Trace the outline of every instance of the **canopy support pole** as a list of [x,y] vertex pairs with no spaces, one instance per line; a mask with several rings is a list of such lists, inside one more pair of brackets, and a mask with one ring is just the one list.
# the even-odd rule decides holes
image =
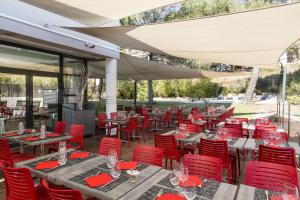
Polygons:
[[[113,112],[117,112],[117,59],[113,58],[106,58],[106,112],[107,116],[110,116],[110,113]],[[117,134],[116,133],[114,129],[113,129],[110,134],[113,135]]]
[[284,125],[284,120],[285,104],[286,90],[286,86],[287,70],[287,65],[285,65],[287,64],[283,65],[283,74],[282,89],[282,119],[281,126],[283,129]]
[[134,91],[133,98],[133,102],[134,110],[136,108],[137,96],[137,82],[138,81],[134,80]]

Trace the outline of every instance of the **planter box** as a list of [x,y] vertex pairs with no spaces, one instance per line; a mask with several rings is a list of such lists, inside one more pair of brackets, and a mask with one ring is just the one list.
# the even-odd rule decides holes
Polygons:
[[75,105],[73,104],[64,104],[63,107],[63,121],[65,121],[67,123],[66,132],[70,132],[69,131],[71,124],[80,124],[85,125],[85,136],[92,135],[96,134],[95,133],[95,123],[96,109],[93,109],[92,106],[88,106],[88,109],[80,111],[76,111],[75,109]]

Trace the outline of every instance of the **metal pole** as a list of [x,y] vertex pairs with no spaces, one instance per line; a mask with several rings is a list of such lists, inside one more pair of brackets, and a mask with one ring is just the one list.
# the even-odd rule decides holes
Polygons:
[[287,65],[284,65],[283,68],[284,72],[283,70],[283,75],[282,90],[282,100],[283,104],[282,109],[282,122],[281,126],[283,129],[284,125],[284,111],[285,107],[284,109],[285,103],[286,87],[286,81],[287,69]]
[[133,98],[134,110],[136,108],[137,94],[137,82],[138,81],[134,80],[134,95],[133,96],[134,100]]
[[290,137],[290,114],[291,104],[289,101],[288,106],[288,140]]

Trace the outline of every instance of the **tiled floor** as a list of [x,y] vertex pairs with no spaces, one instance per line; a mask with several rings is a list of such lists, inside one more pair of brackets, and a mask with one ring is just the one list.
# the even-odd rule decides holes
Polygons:
[[[98,141],[97,138],[98,137],[89,137],[85,138],[85,150],[87,151],[94,152],[98,152],[100,137]],[[127,144],[125,143],[123,144],[122,149],[122,159],[125,160],[131,160],[132,156],[133,149],[136,142],[137,141],[131,143],[131,147],[127,147]],[[242,174],[239,178],[238,176],[238,181],[239,183],[243,183],[244,182],[244,178],[245,170],[244,172],[245,162],[242,161],[241,164]],[[0,183],[0,200],[4,200],[5,199],[5,195],[4,182]],[[145,144],[150,145],[154,145],[154,143],[153,136],[150,140],[147,133],[146,135],[146,140]],[[247,160],[249,160],[250,156],[250,152],[249,151]],[[227,176],[223,176],[225,182],[225,177]],[[31,149],[28,149],[28,151],[31,151]],[[300,173],[298,173],[298,177],[299,177]],[[100,136],[103,137],[103,136],[104,135]],[[143,143],[142,140],[141,143]],[[38,151],[37,154],[39,153]]]

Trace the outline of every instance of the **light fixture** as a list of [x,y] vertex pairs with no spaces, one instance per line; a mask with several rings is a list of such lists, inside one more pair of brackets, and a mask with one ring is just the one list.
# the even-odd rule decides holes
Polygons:
[[87,42],[84,44],[85,47],[90,48],[95,48],[95,44],[94,44]]

